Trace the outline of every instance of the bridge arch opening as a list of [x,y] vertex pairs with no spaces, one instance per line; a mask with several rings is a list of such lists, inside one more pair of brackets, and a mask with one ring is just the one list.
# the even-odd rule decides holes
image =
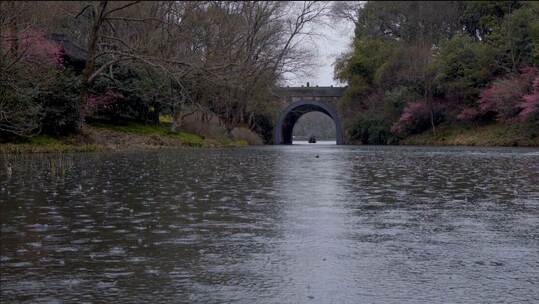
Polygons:
[[316,101],[297,101],[286,107],[281,113],[274,130],[274,144],[292,144],[293,140],[293,132],[294,126],[300,117],[304,114],[315,111],[323,113],[329,116],[333,121],[335,125],[335,140],[337,145],[343,144],[341,128],[341,123],[336,110],[332,105],[324,102]]
[[315,139],[316,143],[329,144],[336,144],[335,128],[335,124],[331,117],[322,112],[312,111],[302,115],[295,124],[293,128],[292,144],[305,144],[311,139]]

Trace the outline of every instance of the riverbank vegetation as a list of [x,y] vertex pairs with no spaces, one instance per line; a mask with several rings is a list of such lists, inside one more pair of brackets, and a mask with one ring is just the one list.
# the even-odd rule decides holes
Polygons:
[[[259,134],[267,141],[271,140],[271,107],[272,89],[284,80],[284,74],[301,74],[310,63],[311,51],[302,47],[299,42],[314,33],[314,26],[328,9],[330,3],[310,2],[282,2],[154,1],[98,1],[46,2],[2,1],[0,5],[0,142],[16,142],[42,135],[57,138],[77,137],[87,131],[98,132],[106,129],[90,125],[93,120],[109,125],[106,130],[144,132],[149,129],[163,138],[174,138],[191,145],[199,145],[182,131],[182,120],[194,113],[205,123],[207,118],[216,115],[223,128],[229,133],[225,137],[212,139],[215,144],[233,144],[242,140],[233,134],[247,134],[240,128],[246,128]],[[170,116],[169,131],[163,130],[159,120],[164,115]]]
[[401,140],[400,144],[413,145],[442,145],[465,146],[539,146],[539,132],[536,128],[525,123],[508,124],[496,123],[475,125],[463,124],[442,124],[437,126],[436,132],[427,131],[409,136]]
[[14,142],[6,143],[0,145],[0,154],[9,154],[32,153],[58,153],[81,152],[94,152],[103,150],[103,147],[96,144],[84,144],[76,142],[75,138],[71,137],[62,138],[47,136],[49,135],[37,135],[30,138],[20,139]]
[[365,144],[385,144],[389,143],[489,145],[537,144],[539,131],[539,3],[531,1],[495,1],[387,2],[369,1],[365,3],[335,2],[333,9],[335,16],[355,22],[355,34],[352,50],[336,61],[335,77],[349,84],[341,108],[346,117],[348,134],[351,140]]
[[[519,127],[514,131],[492,133],[512,137],[489,141],[493,144],[535,143],[539,124],[539,3],[526,1],[356,2],[304,2],[147,1],[55,1],[43,2],[1,1],[0,8],[0,143],[24,143],[38,150],[47,145],[38,145],[32,138],[54,138],[69,146],[69,138],[88,138],[87,134],[103,134],[102,138],[117,138],[116,134],[159,137],[164,143],[172,139],[190,146],[231,145],[246,141],[251,144],[272,143],[273,124],[279,107],[274,88],[286,84],[287,75],[304,76],[315,62],[312,48],[307,43],[330,17],[355,24],[355,35],[351,50],[335,62],[335,77],[347,84],[345,95],[338,103],[347,142],[365,144],[440,143],[447,133],[456,134],[461,131]],[[108,145],[97,141],[75,141],[70,144]],[[465,143],[476,144],[469,136]],[[104,136],[114,131],[115,136]],[[59,150],[66,148],[58,143]]]
[[196,134],[181,131],[171,132],[169,127],[165,125],[151,125],[132,122],[117,124],[98,122],[92,122],[85,125],[84,129],[75,134],[59,136],[52,136],[43,134],[30,137],[20,138],[12,142],[0,145],[0,153],[55,153],[109,151],[118,151],[132,149],[150,149],[185,146],[190,147],[235,147],[248,145],[246,140],[232,139],[227,136],[216,136],[212,138],[205,138]]

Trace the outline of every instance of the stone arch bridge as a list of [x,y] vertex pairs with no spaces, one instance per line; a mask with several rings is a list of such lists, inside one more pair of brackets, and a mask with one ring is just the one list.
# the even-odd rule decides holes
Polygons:
[[279,100],[279,113],[277,119],[274,123],[273,133],[273,144],[292,144],[292,136],[294,125],[302,115],[315,111],[323,113],[329,116],[335,122],[336,138],[337,145],[344,144],[344,141],[341,118],[337,110],[337,103],[343,94],[345,87],[308,87],[282,87],[275,90]]

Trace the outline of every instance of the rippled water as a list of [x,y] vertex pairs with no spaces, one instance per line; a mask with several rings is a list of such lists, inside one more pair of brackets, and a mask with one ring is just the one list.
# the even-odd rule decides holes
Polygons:
[[305,145],[226,149],[172,150],[129,153],[19,156],[6,160],[14,164],[10,175],[1,167],[0,203],[1,235],[0,239],[1,303],[35,302],[247,303],[537,303],[539,297],[539,151],[532,149],[365,147]]

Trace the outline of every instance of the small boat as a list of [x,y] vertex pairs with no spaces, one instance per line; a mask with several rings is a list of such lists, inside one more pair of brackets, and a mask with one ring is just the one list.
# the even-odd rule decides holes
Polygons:
[[316,143],[316,138],[313,136],[311,136],[308,141],[308,143]]

